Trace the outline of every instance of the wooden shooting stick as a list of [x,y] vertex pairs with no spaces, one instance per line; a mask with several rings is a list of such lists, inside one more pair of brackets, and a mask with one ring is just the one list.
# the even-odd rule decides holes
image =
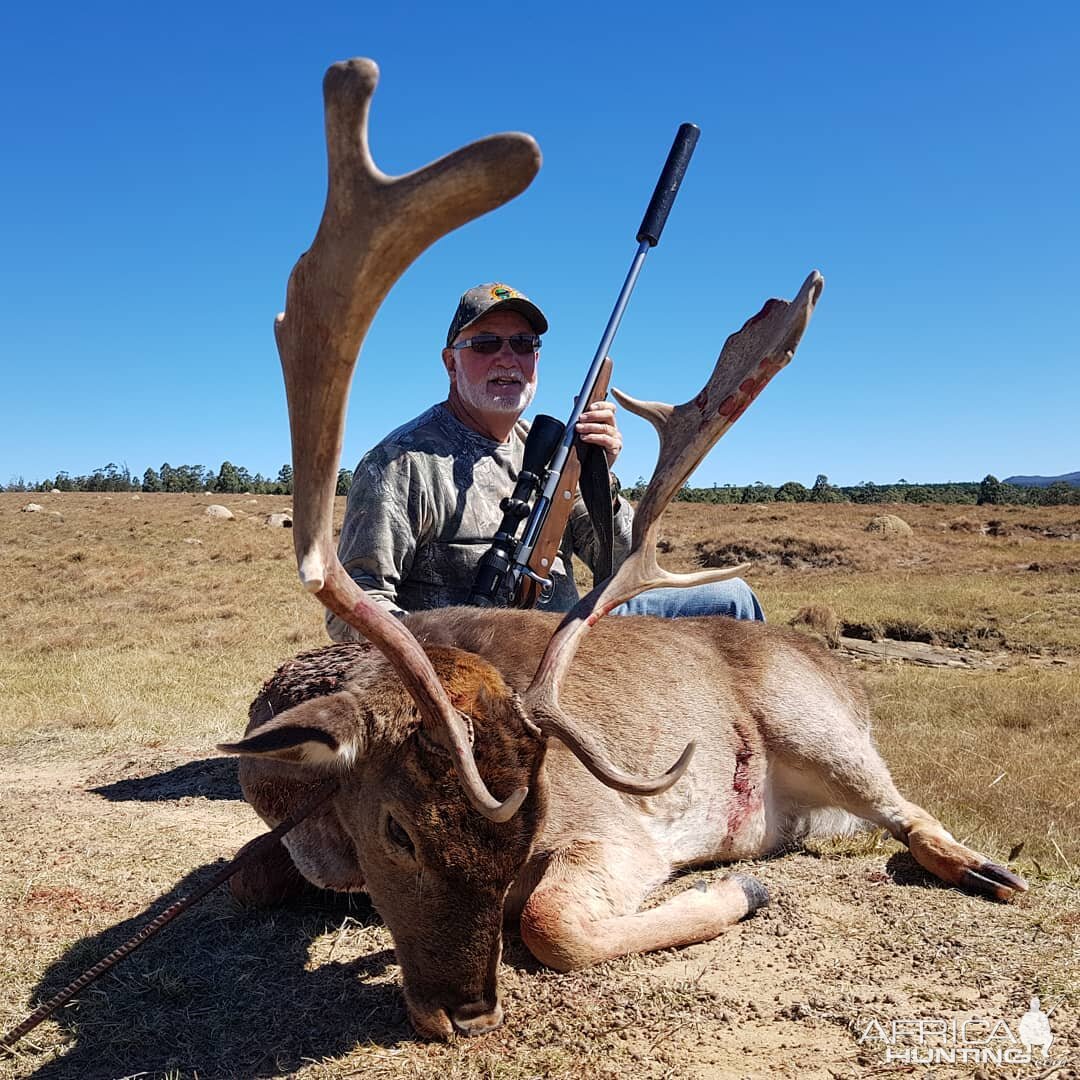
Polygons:
[[337,780],[327,780],[316,785],[306,800],[289,816],[273,829],[245,845],[230,862],[190,894],[173,903],[151,921],[141,927],[135,935],[83,973],[48,1001],[42,1004],[15,1027],[0,1037],[0,1050],[10,1053],[17,1042],[93,982],[163,929],[172,921],[234,875],[246,864],[278,844],[282,837],[312,813],[338,790]]

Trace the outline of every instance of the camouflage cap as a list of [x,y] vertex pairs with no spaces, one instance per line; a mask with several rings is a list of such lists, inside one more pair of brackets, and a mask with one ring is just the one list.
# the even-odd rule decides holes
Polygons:
[[482,316],[496,309],[508,309],[518,312],[526,318],[537,334],[544,334],[548,328],[547,320],[539,308],[523,294],[505,283],[491,282],[472,287],[462,295],[448,331],[446,345],[450,346],[461,331]]

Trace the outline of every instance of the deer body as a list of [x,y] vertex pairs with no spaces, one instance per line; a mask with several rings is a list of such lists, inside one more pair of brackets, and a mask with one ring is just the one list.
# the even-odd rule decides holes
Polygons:
[[818,644],[792,631],[722,618],[682,619],[621,618],[604,622],[585,640],[563,688],[564,707],[585,720],[613,765],[661,770],[691,740],[697,749],[677,784],[652,797],[618,791],[597,783],[569,747],[537,738],[520,708],[520,697],[559,617],[535,612],[446,609],[406,619],[458,708],[471,719],[475,760],[485,783],[498,798],[520,784],[530,793],[511,821],[494,824],[473,811],[453,775],[447,753],[424,735],[419,711],[383,657],[365,645],[336,645],[288,662],[266,685],[253,707],[247,738],[229,749],[244,754],[240,773],[246,796],[263,818],[274,825],[301,799],[311,779],[338,774],[340,793],[287,837],[289,852],[303,875],[324,888],[368,891],[396,940],[414,1027],[433,1037],[489,1030],[501,1020],[496,978],[503,920],[518,923],[524,941],[541,962],[565,971],[631,952],[684,945],[713,938],[768,900],[763,887],[747,875],[734,875],[704,889],[692,888],[643,913],[640,905],[676,868],[768,855],[816,831],[847,832],[860,826],[853,815],[891,830],[932,873],[1004,899],[1023,883],[955,841],[931,815],[901,798],[870,739],[865,699],[854,677]]
[[[690,740],[697,748],[682,780],[662,794],[636,798],[610,791],[613,802],[637,807],[643,829],[662,844],[673,866],[766,854],[803,834],[806,808],[833,805],[827,792],[808,790],[797,775],[797,748],[820,740],[842,757],[871,749],[866,697],[853,673],[807,636],[772,626],[720,618],[655,619],[639,617],[600,622],[582,647],[580,666],[570,670],[562,695],[569,712],[587,718],[615,760],[646,772],[661,772]],[[450,620],[435,612],[412,616],[407,623],[424,643],[455,643],[495,664],[516,690],[527,686],[536,662],[532,650],[543,650],[555,624],[547,614],[458,609]],[[575,771],[559,770],[573,789],[582,767],[574,761]],[[572,759],[563,745],[554,743],[550,752]],[[567,806],[569,816],[578,812],[572,791]]]
[[[761,856],[804,834],[806,810],[794,785],[784,783],[787,773],[774,767],[770,784],[770,748],[793,744],[814,717],[836,737],[836,728],[843,724],[850,743],[869,743],[865,698],[846,672],[804,635],[721,618],[665,620],[637,617],[603,621],[587,638],[562,690],[562,703],[572,715],[586,719],[615,764],[650,774],[661,773],[691,740],[696,744],[695,754],[679,782],[662,794],[640,797],[598,787],[564,744],[554,743],[548,751],[548,781],[552,792],[544,832],[560,839],[586,829],[603,836],[618,826],[639,853],[648,850],[664,863],[663,881],[675,868]],[[454,645],[480,656],[496,667],[514,690],[524,692],[559,619],[537,612],[460,610],[415,614],[405,622],[422,643]]]

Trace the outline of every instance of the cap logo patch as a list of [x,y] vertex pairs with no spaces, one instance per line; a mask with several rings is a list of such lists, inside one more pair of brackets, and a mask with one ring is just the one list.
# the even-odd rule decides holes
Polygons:
[[504,285],[499,284],[491,288],[491,298],[498,300],[505,300],[516,297],[518,295],[515,290]]

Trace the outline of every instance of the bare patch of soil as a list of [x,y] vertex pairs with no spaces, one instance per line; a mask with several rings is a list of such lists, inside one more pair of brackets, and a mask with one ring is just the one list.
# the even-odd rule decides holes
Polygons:
[[965,518],[952,521],[948,525],[949,530],[955,532],[978,533],[985,533],[988,529],[982,522]]
[[727,566],[741,562],[750,562],[793,569],[810,569],[833,568],[854,565],[854,561],[844,548],[824,543],[792,537],[775,537],[762,546],[736,542],[719,544],[711,541],[700,542],[696,545],[699,565],[707,568]]
[[1054,574],[1074,574],[1080,572],[1080,562],[1073,561],[1057,562],[1040,561],[1024,565],[1021,569],[1031,572]]
[[841,627],[841,634],[846,637],[872,641],[888,640],[906,642],[917,642],[935,646],[959,649],[1001,650],[1007,647],[1005,635],[996,627],[985,625],[957,628],[941,628],[905,622],[866,623],[844,622]]
[[1022,522],[1017,524],[1017,528],[1032,534],[1049,539],[1057,539],[1073,541],[1080,540],[1080,520],[1069,522],[1057,522],[1045,524]]
[[1043,523],[1016,521],[993,518],[984,523],[968,519],[963,519],[952,522],[949,527],[953,531],[975,532],[997,538],[1014,538],[1025,535],[1042,539],[1051,539],[1071,541],[1080,540],[1080,521]]
[[1059,666],[1071,668],[1078,665],[1074,659],[1012,646],[996,626],[989,625],[961,628],[938,628],[907,622],[842,622],[829,605],[808,605],[798,610],[788,623],[818,636],[831,648],[852,659],[863,661],[899,662],[934,667],[1005,670],[1020,665],[1036,667]]

